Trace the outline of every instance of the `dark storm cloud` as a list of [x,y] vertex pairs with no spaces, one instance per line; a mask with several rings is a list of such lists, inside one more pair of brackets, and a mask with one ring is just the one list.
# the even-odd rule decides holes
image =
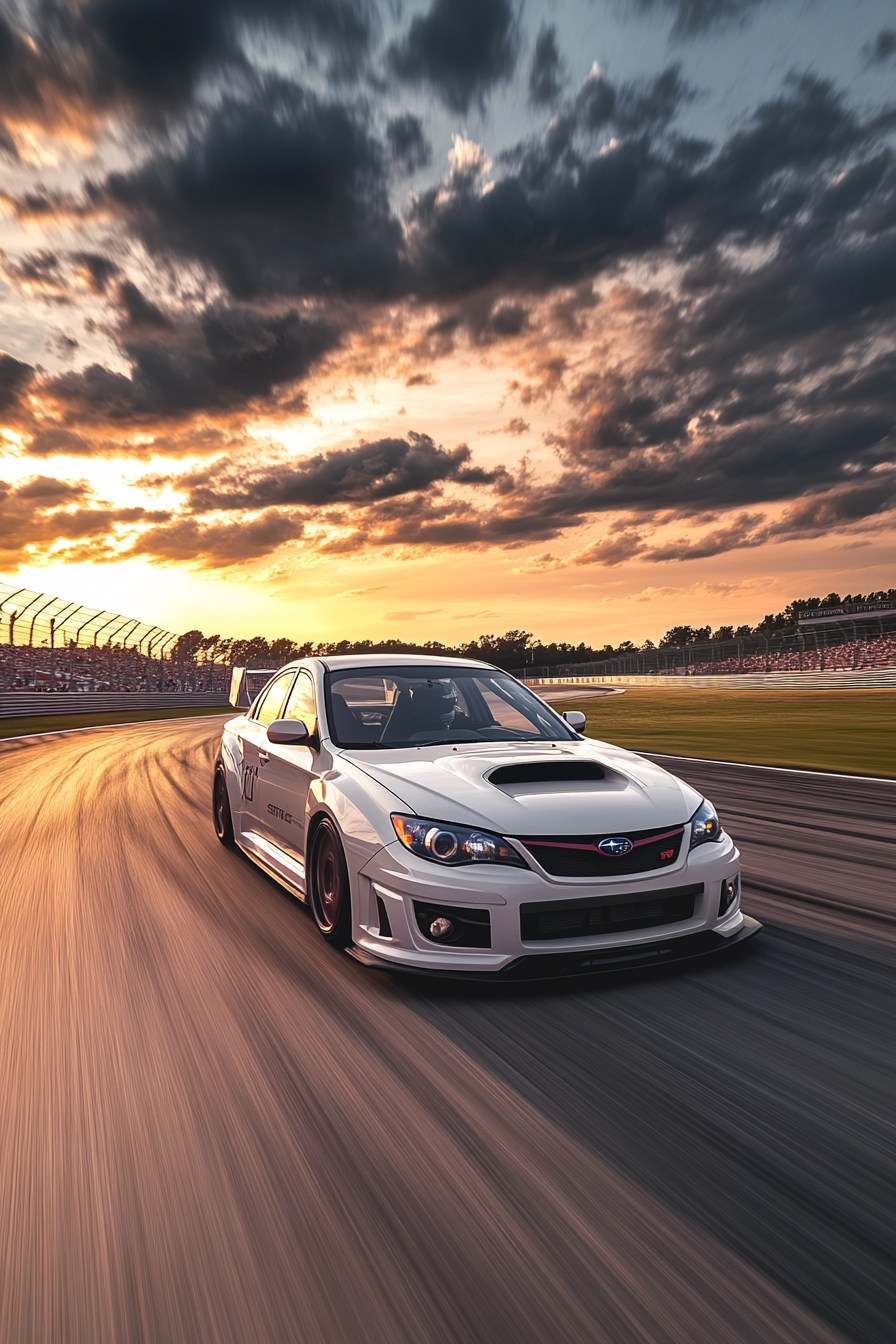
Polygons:
[[72,254],[72,259],[76,264],[89,290],[96,295],[104,295],[111,280],[121,272],[119,266],[106,256],[93,253],[80,252]]
[[105,549],[105,539],[117,524],[142,523],[154,520],[163,521],[168,515],[163,512],[149,512],[139,507],[117,510],[97,502],[83,483],[66,482],[46,477],[36,477],[17,487],[0,480],[0,554],[4,567],[15,566],[29,560],[29,547],[43,548],[58,542],[97,544],[101,551]]
[[374,7],[349,0],[233,0],[115,0],[93,0],[83,11],[84,26],[90,33],[96,58],[106,58],[120,86],[148,104],[176,103],[188,99],[202,75],[226,65],[238,69],[247,64],[240,41],[241,27],[248,24],[309,39],[329,50],[341,65],[354,65],[370,43]]
[[130,375],[123,375],[98,364],[48,380],[43,389],[60,406],[69,422],[150,424],[200,413],[243,409],[254,400],[269,398],[278,386],[287,385],[306,375],[312,364],[338,342],[338,334],[329,323],[306,319],[294,311],[272,317],[246,309],[220,307],[207,309],[196,322],[181,319],[177,322],[145,299],[130,283],[118,287],[118,298],[125,313],[118,340],[131,366]]
[[345,105],[322,102],[290,85],[276,84],[252,103],[224,102],[178,156],[160,155],[133,174],[113,174],[105,183],[105,196],[153,252],[174,254],[212,266],[237,298],[248,299],[265,294],[316,293],[385,295],[396,289],[400,227],[391,214],[386,193],[387,167],[381,147],[371,138],[358,115]]
[[877,35],[873,43],[869,43],[862,47],[862,52],[868,66],[883,65],[896,58],[896,28],[883,28]]
[[258,518],[202,523],[193,518],[183,517],[148,528],[137,539],[127,554],[152,556],[166,562],[197,563],[206,568],[223,568],[258,559],[273,552],[285,543],[301,538],[304,528],[300,517],[275,510],[270,510]]
[[615,85],[602,74],[593,75],[586,80],[567,115],[567,124],[571,130],[578,125],[589,132],[598,132],[611,125],[624,136],[637,136],[660,131],[675,119],[683,107],[694,99],[694,91],[683,79],[679,65],[674,63],[652,78]]
[[[580,505],[590,511],[629,510],[647,520],[671,508],[680,516],[825,494],[827,526],[848,526],[894,503],[888,476],[879,474],[896,449],[896,164],[882,132],[886,119],[862,122],[825,83],[803,77],[765,105],[694,175],[693,190],[676,213],[676,245],[665,254],[684,263],[677,294],[631,290],[625,300],[640,354],[625,367],[603,359],[571,389],[583,413],[568,426],[562,452],[569,469],[582,474]],[[675,553],[641,547],[647,559],[696,558],[787,536],[812,535],[810,511],[793,515],[787,529],[725,527],[710,536],[678,544]]]
[[[447,182],[417,197],[409,209],[408,255],[416,294],[444,300],[494,284],[539,289],[592,275],[611,260],[663,243],[673,211],[698,190],[698,180],[673,141],[661,141],[669,124],[692,95],[675,65],[650,80],[615,86],[600,75],[587,81],[579,93],[559,110],[543,137],[525,142],[503,156],[503,171],[485,192],[478,172],[471,168],[455,169]],[[615,129],[621,138],[595,152],[593,137],[598,130],[610,134]]]
[[686,190],[679,174],[652,156],[644,144],[632,144],[568,167],[525,162],[518,172],[504,175],[487,194],[464,183],[447,194],[434,190],[419,197],[410,211],[410,245],[416,291],[424,297],[445,299],[495,283],[533,288],[571,282],[586,273],[592,274],[608,259],[662,242],[669,212]]
[[635,13],[650,15],[657,13],[667,13],[674,17],[670,35],[679,38],[688,38],[746,23],[760,7],[769,0],[629,0],[629,8]]
[[474,99],[483,104],[494,85],[510,78],[515,68],[519,43],[516,16],[509,0],[432,0],[431,9],[413,19],[404,38],[389,49],[388,58],[391,69],[399,78],[410,83],[429,84],[452,111],[466,112]]
[[17,260],[13,260],[0,253],[0,268],[8,281],[25,292],[49,302],[66,304],[71,301],[66,277],[62,271],[59,256],[47,249],[38,252],[25,254]]
[[179,0],[95,0],[77,7],[54,0],[22,5],[21,27],[0,15],[0,142],[13,154],[17,124],[40,125],[52,132],[95,132],[100,118],[114,112],[151,121],[187,106],[204,78],[229,70],[251,83],[254,75],[241,43],[246,29],[296,38],[300,46],[310,43],[329,57],[335,73],[352,71],[363,58],[378,24],[375,5],[364,0]]
[[565,74],[558,46],[555,26],[543,24],[537,37],[529,71],[529,99],[532,104],[538,106],[549,106],[556,101],[565,82]]
[[[696,252],[725,237],[742,242],[778,239],[808,214],[812,217],[802,231],[806,241],[819,242],[821,233],[831,234],[846,223],[851,212],[878,186],[882,176],[892,169],[892,152],[880,138],[896,124],[896,109],[887,109],[863,121],[830,82],[809,75],[789,76],[780,95],[761,104],[746,122],[722,146],[710,163],[695,175],[692,209],[688,217],[690,247]],[[874,150],[873,156],[862,160],[855,156]]]
[[[881,465],[896,452],[896,357],[885,354],[826,389],[800,389],[794,377],[737,377],[739,365],[749,363],[750,351],[744,348],[731,368],[721,351],[704,355],[665,379],[604,380],[589,390],[588,401],[602,408],[572,427],[565,460],[583,475],[582,505],[594,510],[625,509],[647,514],[673,508],[683,516],[708,508],[722,509],[789,499],[807,492],[874,480]],[[815,371],[817,378],[831,374],[824,364]]]
[[[245,302],[269,295],[304,294],[357,301],[411,296],[441,300],[497,285],[541,288],[592,273],[609,260],[663,242],[672,211],[705,185],[667,129],[692,94],[674,65],[650,80],[618,85],[594,77],[559,113],[544,136],[516,147],[489,191],[482,190],[481,169],[474,161],[456,161],[447,180],[411,200],[406,237],[388,202],[389,166],[403,155],[410,169],[426,149],[419,123],[411,116],[395,119],[387,129],[388,150],[372,137],[361,111],[342,103],[324,102],[282,81],[268,86],[246,101],[227,101],[210,113],[177,153],[162,150],[134,172],[113,174],[101,185],[88,183],[83,203],[34,202],[32,208],[105,211],[117,214],[156,256],[198,262],[215,272],[235,297]],[[615,132],[623,138],[609,149],[595,150],[594,134]]]
[[159,307],[147,299],[131,281],[123,281],[117,286],[116,301],[125,319],[125,329],[134,332],[140,329],[162,331],[174,330],[175,322],[163,313]]
[[465,444],[451,451],[436,445],[429,436],[411,432],[408,437],[380,440],[294,462],[283,462],[260,468],[223,468],[218,464],[208,470],[181,478],[179,486],[190,490],[190,508],[196,512],[276,506],[319,506],[346,503],[366,505],[376,501],[411,495],[450,480],[466,484],[488,484],[500,481],[506,474],[501,468],[488,473],[472,466],[470,450]]
[[21,405],[21,395],[32,381],[34,373],[32,366],[17,360],[5,352],[0,350],[0,411],[6,413],[15,412]]
[[388,121],[387,130],[387,140],[393,161],[400,170],[406,174],[411,174],[429,165],[432,155],[431,146],[425,136],[422,124],[419,118],[410,114],[406,114]]

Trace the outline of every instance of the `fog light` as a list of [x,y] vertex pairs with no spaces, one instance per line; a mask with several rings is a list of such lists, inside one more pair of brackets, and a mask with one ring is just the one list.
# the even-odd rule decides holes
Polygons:
[[451,935],[454,927],[452,921],[444,916],[433,919],[429,926],[429,932],[432,937],[436,939],[444,939]]
[[719,909],[720,918],[734,903],[737,897],[738,891],[738,877],[723,880],[721,887]]

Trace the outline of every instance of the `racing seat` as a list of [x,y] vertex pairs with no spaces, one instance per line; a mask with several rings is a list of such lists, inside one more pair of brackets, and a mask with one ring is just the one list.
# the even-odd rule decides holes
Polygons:
[[331,728],[338,741],[343,743],[356,742],[370,742],[379,740],[380,731],[376,726],[364,724],[359,715],[351,709],[342,695],[332,692],[330,698],[332,723]]

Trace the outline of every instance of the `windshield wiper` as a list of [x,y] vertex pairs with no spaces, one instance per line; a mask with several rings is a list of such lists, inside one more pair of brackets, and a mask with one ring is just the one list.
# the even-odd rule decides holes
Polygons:
[[370,741],[366,742],[360,742],[338,743],[341,750],[363,750],[390,749],[399,744],[385,743],[378,741]]
[[480,737],[460,738],[452,736],[440,739],[436,739],[407,743],[406,745],[420,748],[438,745],[463,745],[480,744],[489,740]]

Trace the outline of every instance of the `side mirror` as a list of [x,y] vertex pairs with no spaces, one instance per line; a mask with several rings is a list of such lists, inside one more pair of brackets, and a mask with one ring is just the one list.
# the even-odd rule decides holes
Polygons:
[[276,719],[268,727],[266,733],[268,740],[274,744],[289,745],[308,744],[310,735],[304,721],[292,719]]
[[566,711],[562,716],[572,729],[579,731],[584,728],[586,722],[586,718],[585,714],[579,711]]

